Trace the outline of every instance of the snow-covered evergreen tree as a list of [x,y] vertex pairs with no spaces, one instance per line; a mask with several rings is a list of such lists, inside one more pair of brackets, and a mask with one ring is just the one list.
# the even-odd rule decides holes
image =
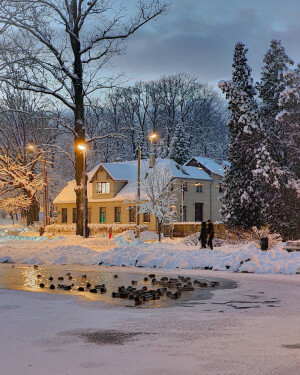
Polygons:
[[270,44],[270,48],[266,53],[263,60],[264,64],[261,73],[261,81],[257,85],[259,96],[261,100],[260,112],[261,122],[264,129],[267,140],[269,150],[273,159],[281,165],[282,154],[280,125],[275,121],[276,117],[280,111],[279,104],[279,98],[281,94],[285,89],[287,85],[287,76],[286,74],[292,64],[293,66],[293,60],[287,56],[287,55],[279,40],[272,40]]
[[257,169],[255,155],[260,145],[261,135],[257,104],[255,98],[255,90],[253,86],[253,81],[251,77],[251,69],[248,65],[246,56],[247,50],[243,43],[237,43],[235,47],[233,67],[233,76],[231,81],[223,81],[219,82],[219,86],[227,98],[229,103],[228,108],[232,112],[228,123],[229,135],[229,139],[228,160],[230,164],[226,171],[224,179],[224,192],[222,212],[223,220],[231,227],[235,227],[250,228],[254,226],[260,227],[262,223],[262,217],[261,210],[265,203],[260,200],[261,194],[260,185],[252,172]]
[[280,140],[281,150],[281,167],[282,175],[280,189],[274,192],[270,205],[269,215],[271,227],[280,232],[285,238],[298,238],[300,231],[300,222],[299,218],[300,206],[300,68],[298,67],[295,71],[290,72],[286,75],[290,85],[281,93],[278,104],[281,111],[276,117],[276,123]]
[[299,77],[297,72],[288,72],[289,66],[294,63],[286,54],[280,41],[272,40],[270,47],[264,58],[264,65],[262,69],[261,82],[257,86],[261,100],[260,116],[264,140],[256,155],[257,165],[255,172],[262,186],[262,198],[265,204],[264,214],[266,223],[270,224],[271,229],[279,232],[285,237],[293,235],[299,225],[298,215],[299,207],[299,198],[297,198],[297,189],[299,185],[299,174],[297,179],[296,172],[299,167],[299,135],[300,113],[299,109],[300,101],[299,97],[300,89]]
[[189,156],[190,148],[189,135],[185,128],[184,123],[181,121],[176,124],[175,132],[170,145],[169,158],[174,160],[179,164],[183,164],[188,160]]
[[296,179],[300,179],[300,65],[296,70],[287,74],[289,85],[281,94],[278,103],[280,111],[276,117],[276,123],[281,140],[283,155],[283,162],[290,172],[294,174]]

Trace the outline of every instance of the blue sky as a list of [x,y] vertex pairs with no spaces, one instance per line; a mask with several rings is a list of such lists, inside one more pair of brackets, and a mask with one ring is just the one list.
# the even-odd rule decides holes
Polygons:
[[[198,77],[200,81],[207,82],[215,85],[219,80],[230,79],[232,70],[232,59],[235,42],[243,41],[249,49],[248,56],[249,65],[252,67],[255,80],[259,78],[263,57],[272,39],[280,39],[288,54],[296,63],[300,62],[300,0],[173,0],[168,13],[140,30],[127,41],[127,54],[114,59],[113,63],[116,70],[121,69],[133,80],[146,80],[159,78],[162,74],[171,74],[181,72],[185,72]],[[127,0],[129,3],[119,0],[132,11],[135,0]]]

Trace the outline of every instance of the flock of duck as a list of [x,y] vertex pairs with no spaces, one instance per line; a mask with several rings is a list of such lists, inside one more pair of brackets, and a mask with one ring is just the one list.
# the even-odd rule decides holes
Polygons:
[[[141,305],[147,301],[158,300],[165,295],[171,299],[177,299],[181,297],[182,293],[193,291],[197,288],[217,287],[221,284],[217,281],[213,281],[193,279],[179,275],[177,278],[164,276],[158,280],[155,274],[149,274],[148,277],[144,277],[144,285],[139,289],[137,280],[132,280],[130,285],[128,287],[122,286],[118,287],[118,291],[112,293],[112,298],[118,298],[132,300],[134,301],[135,305]],[[81,281],[86,285],[77,287],[77,291],[81,292],[88,291],[91,293],[99,293],[103,294],[107,292],[106,284],[93,285],[87,281],[87,275],[81,275]],[[76,288],[73,283],[69,285],[62,283],[58,283],[56,288],[55,283],[50,283],[49,290],[57,289],[69,291]],[[64,278],[64,276],[60,276],[56,279],[61,282],[65,280],[72,281],[73,277],[69,271]],[[47,281],[54,282],[53,276],[50,276]],[[45,288],[45,284],[41,282],[39,285],[40,288]],[[118,275],[114,274],[114,279],[118,279]],[[41,278],[42,276],[38,274],[36,278]],[[33,267],[38,270],[38,265]]]

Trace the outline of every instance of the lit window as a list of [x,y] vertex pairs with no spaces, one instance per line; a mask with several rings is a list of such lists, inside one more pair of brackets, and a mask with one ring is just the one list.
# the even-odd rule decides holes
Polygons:
[[110,191],[110,183],[108,182],[100,182],[98,183],[97,184],[97,194],[108,194]]

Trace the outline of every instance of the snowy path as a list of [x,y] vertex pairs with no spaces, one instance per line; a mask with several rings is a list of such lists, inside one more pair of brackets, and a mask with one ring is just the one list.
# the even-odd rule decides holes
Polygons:
[[[212,299],[193,306],[158,309],[146,309],[113,308],[98,302],[92,302],[74,297],[65,297],[39,293],[31,293],[0,289],[0,317],[2,322],[0,344],[1,374],[26,375],[83,375],[105,374],[110,375],[250,375],[298,375],[300,367],[300,276],[240,274],[203,271],[182,270],[179,272],[190,275],[228,278],[237,281],[240,286],[236,289],[216,291]],[[121,334],[114,335],[108,330],[114,330],[126,333],[140,333],[121,345],[117,344],[98,345],[94,343],[87,343],[81,335],[87,332],[98,332],[94,338],[105,338],[121,340]],[[288,349],[282,345],[291,345]]]

